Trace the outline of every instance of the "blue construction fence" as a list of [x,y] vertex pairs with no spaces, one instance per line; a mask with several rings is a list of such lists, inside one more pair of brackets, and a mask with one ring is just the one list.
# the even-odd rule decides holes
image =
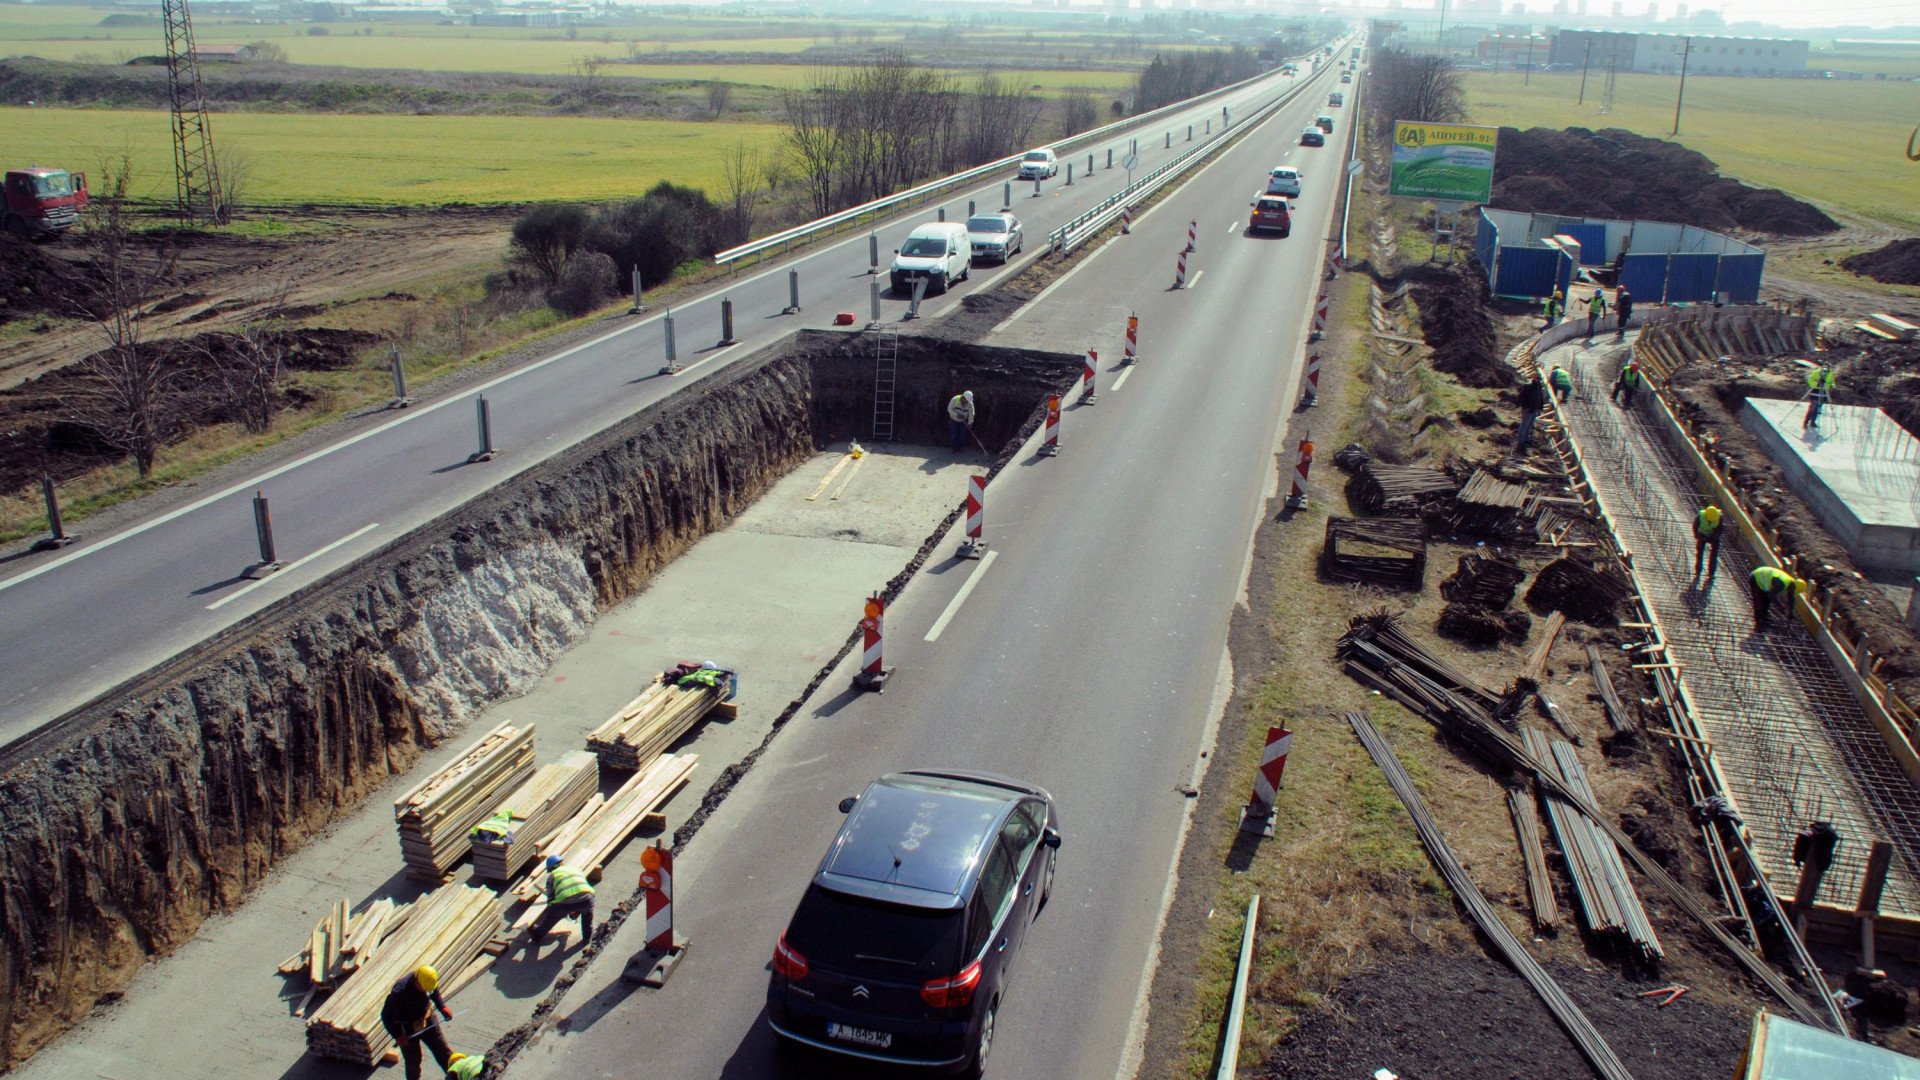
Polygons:
[[1758,247],[1697,227],[1665,222],[1586,218],[1481,208],[1474,255],[1485,270],[1493,296],[1542,299],[1557,289],[1569,295],[1582,267],[1619,267],[1616,283],[1625,285],[1636,300],[1643,303],[1754,303],[1758,300],[1765,255]]

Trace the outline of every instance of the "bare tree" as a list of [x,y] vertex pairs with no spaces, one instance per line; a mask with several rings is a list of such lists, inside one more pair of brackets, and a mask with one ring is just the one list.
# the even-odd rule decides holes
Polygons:
[[142,480],[151,475],[159,450],[178,427],[180,409],[175,386],[179,368],[145,340],[140,308],[171,280],[177,256],[169,241],[153,250],[142,244],[130,216],[126,193],[132,176],[130,158],[103,165],[79,234],[89,264],[84,283],[71,302],[92,323],[104,346],[81,363],[82,380],[74,401],[76,419],[108,444],[130,455]]
[[230,214],[238,207],[247,190],[254,171],[254,165],[251,155],[230,141],[223,141],[215,149],[215,172],[219,186],[219,205],[223,211]]
[[1465,93],[1460,73],[1452,61],[1444,57],[1414,55],[1399,49],[1377,49],[1372,57],[1369,95],[1374,113],[1389,125],[1394,120],[1451,123],[1466,119]]
[[728,229],[731,243],[743,243],[751,236],[765,175],[762,152],[749,146],[743,141],[737,141],[722,155],[721,170],[723,194],[727,202]]
[[733,90],[733,84],[720,80],[711,80],[705,86],[708,108],[712,118],[717,119],[726,111],[731,101]]
[[1071,136],[1090,129],[1095,126],[1099,118],[1099,111],[1092,94],[1084,90],[1073,90],[1062,99],[1062,137]]
[[291,272],[281,274],[256,294],[257,313],[230,338],[218,335],[204,336],[198,349],[207,368],[216,374],[215,384],[225,398],[227,409],[247,431],[258,434],[269,430],[282,400],[280,385],[290,345],[287,302],[295,283]]
[[572,66],[575,79],[575,93],[578,103],[584,106],[590,106],[599,100],[604,90],[606,76],[604,70],[609,62],[606,57],[597,55],[586,55],[578,58]]

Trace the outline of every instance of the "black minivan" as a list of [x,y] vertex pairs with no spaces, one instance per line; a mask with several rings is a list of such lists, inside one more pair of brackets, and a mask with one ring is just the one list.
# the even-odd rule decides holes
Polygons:
[[840,805],[847,815],[776,947],[768,993],[768,1017],[775,1032],[800,1044],[871,1060],[948,1069],[978,1077],[987,1060],[1001,997],[1029,927],[1050,895],[1061,832],[1052,797],[1042,788],[995,774],[944,770],[916,770],[885,775]]

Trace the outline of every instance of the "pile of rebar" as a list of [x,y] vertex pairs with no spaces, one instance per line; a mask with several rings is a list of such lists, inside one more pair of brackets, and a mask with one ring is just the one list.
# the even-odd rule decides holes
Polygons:
[[1419,518],[1354,519],[1330,517],[1327,522],[1321,562],[1322,571],[1330,578],[1418,589],[1423,587],[1427,556],[1427,525]]
[[1531,631],[1532,618],[1524,612],[1497,610],[1470,604],[1448,603],[1443,609],[1436,623],[1436,630],[1447,637],[1481,646],[1492,646],[1504,641],[1516,645],[1524,642]]
[[1616,621],[1619,607],[1632,593],[1631,583],[1611,566],[1599,565],[1575,556],[1567,556],[1553,562],[1538,572],[1526,596],[1529,604],[1564,612],[1568,616],[1593,625],[1610,625]]
[[1421,513],[1433,506],[1442,505],[1459,490],[1459,483],[1443,470],[1422,466],[1398,466],[1375,461],[1364,461],[1357,466],[1349,484],[1348,493],[1354,504],[1369,514],[1396,513]]
[[1536,930],[1543,933],[1555,931],[1559,921],[1559,910],[1551,876],[1547,864],[1535,809],[1524,788],[1514,787],[1507,790],[1508,806],[1523,857],[1523,870]]
[[1598,647],[1590,643],[1586,648],[1595,689],[1601,700],[1606,717],[1613,732],[1619,735],[1634,734],[1636,728],[1613,684]]
[[[1545,798],[1549,821],[1568,867],[1581,920],[1596,938],[1617,940],[1642,961],[1655,962],[1664,955],[1657,937],[1622,862],[1618,846],[1564,799],[1549,792]],[[1563,783],[1590,803],[1597,803],[1573,745],[1557,740],[1550,742],[1539,730],[1528,728],[1522,733],[1528,750],[1539,760],[1551,758]]]
[[1453,603],[1468,604],[1496,610],[1506,607],[1511,601],[1519,584],[1525,577],[1525,571],[1514,561],[1476,551],[1461,556],[1456,573],[1441,583],[1440,590],[1443,597]]
[[1521,517],[1532,490],[1525,485],[1505,482],[1482,469],[1476,471],[1458,493],[1448,517],[1453,527],[1458,531],[1472,535],[1532,541],[1535,537],[1531,521]]

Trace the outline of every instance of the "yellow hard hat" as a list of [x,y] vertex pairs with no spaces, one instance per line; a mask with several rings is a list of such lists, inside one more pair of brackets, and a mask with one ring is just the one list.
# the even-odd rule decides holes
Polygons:
[[422,965],[416,969],[415,976],[416,983],[422,991],[431,992],[437,989],[439,977],[436,969],[430,965]]
[[468,1055],[456,1051],[449,1055],[448,1063],[453,1064],[465,1059]]
[[1808,591],[1808,583],[1806,579],[1799,578],[1795,578],[1793,585],[1795,593],[1803,595]]

